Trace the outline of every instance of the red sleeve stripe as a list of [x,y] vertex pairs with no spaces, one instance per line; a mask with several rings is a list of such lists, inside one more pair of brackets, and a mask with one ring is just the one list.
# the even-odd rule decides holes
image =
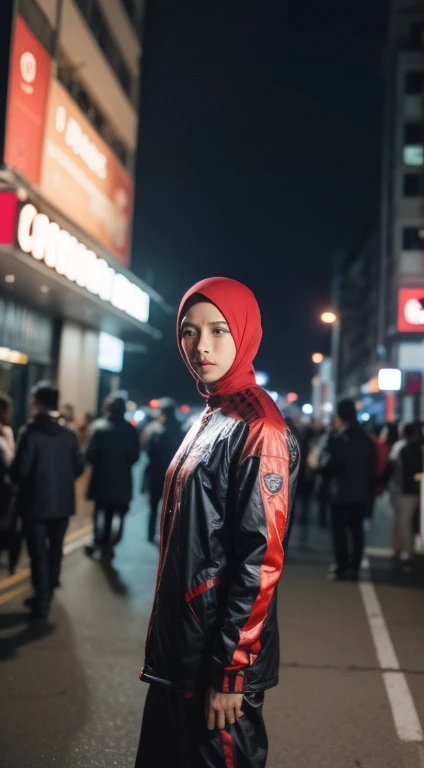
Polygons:
[[224,675],[222,686],[222,689],[224,693],[228,693],[229,691],[229,677],[226,675]]
[[[233,656],[231,669],[234,670],[244,666],[243,659],[246,655],[256,657],[260,651],[260,636],[274,591],[281,574],[284,558],[284,552],[282,544],[284,529],[287,518],[289,483],[289,454],[285,440],[281,440],[281,432],[277,439],[273,430],[265,436],[262,430],[263,424],[256,422],[250,426],[250,434],[244,454],[244,459],[249,455],[257,455],[261,457],[261,476],[264,470],[262,463],[272,462],[272,459],[280,458],[285,463],[284,482],[282,491],[275,495],[265,493],[262,484],[262,477],[257,478],[260,485],[263,508],[267,524],[267,547],[264,559],[260,568],[260,583],[259,592],[253,605],[251,613],[245,625],[240,632],[239,642]],[[273,472],[272,467],[266,467],[268,471]]]
[[210,579],[191,590],[185,593],[185,601],[188,603],[196,597],[204,593],[209,590],[214,588],[218,586],[222,583],[222,579],[220,577],[216,577]]
[[232,736],[228,731],[222,729],[221,734],[221,738],[223,749],[225,764],[225,768],[236,768],[234,743]]
[[244,682],[243,675],[239,674],[236,675],[235,684],[235,693],[239,693],[243,691],[243,684]]

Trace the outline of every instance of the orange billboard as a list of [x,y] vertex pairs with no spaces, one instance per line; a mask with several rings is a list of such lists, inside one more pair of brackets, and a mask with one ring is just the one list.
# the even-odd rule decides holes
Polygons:
[[41,157],[43,144],[44,126],[50,75],[50,56],[32,33],[21,17],[17,15],[15,27],[9,79],[7,116],[4,158],[5,163],[19,172],[29,181],[35,184],[39,183]]
[[132,178],[62,86],[56,81],[51,81],[47,114],[40,189],[44,197],[71,221],[102,245],[124,265],[129,266],[133,189]]

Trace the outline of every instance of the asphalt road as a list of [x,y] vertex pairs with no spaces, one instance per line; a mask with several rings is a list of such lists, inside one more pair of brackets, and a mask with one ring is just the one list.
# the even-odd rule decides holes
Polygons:
[[[22,605],[24,587],[0,589],[0,768],[133,768],[143,704],[147,689],[138,679],[154,586],[158,549],[145,541],[146,511],[140,499],[128,515],[124,541],[119,545],[112,569],[87,559],[80,548],[65,557],[62,582],[53,606],[50,625],[42,629],[29,626]],[[279,601],[281,648],[280,686],[266,694],[266,714],[270,743],[268,768],[424,768],[423,742],[404,742],[398,735],[358,584],[331,584],[324,579],[330,555],[327,534],[312,530],[308,548],[299,545],[299,531],[295,531],[280,590]],[[424,726],[424,585],[408,577],[393,576],[387,560],[372,561],[370,573],[396,654],[420,722]]]

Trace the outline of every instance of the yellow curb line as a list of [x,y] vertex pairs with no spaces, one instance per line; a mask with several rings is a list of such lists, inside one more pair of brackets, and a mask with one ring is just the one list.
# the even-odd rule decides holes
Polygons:
[[[30,574],[30,568],[25,568],[13,575],[0,580],[0,591],[2,592],[15,584],[23,581],[29,578]],[[82,528],[66,536],[64,542],[64,546],[84,538],[91,533],[93,529],[93,525],[87,525]],[[13,596],[15,592],[10,592],[9,594]],[[0,604],[6,600],[0,600]]]
[[0,596],[0,605],[5,603],[25,593],[29,592],[30,584],[26,584],[23,586],[21,586],[5,594]]

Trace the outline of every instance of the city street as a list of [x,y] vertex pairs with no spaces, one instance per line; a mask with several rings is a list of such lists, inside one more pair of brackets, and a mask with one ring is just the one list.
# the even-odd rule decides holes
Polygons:
[[[1,658],[0,751],[2,768],[133,768],[143,703],[148,688],[137,680],[153,592],[158,550],[146,542],[146,504],[138,497],[128,517],[124,540],[118,547],[113,567],[108,568],[87,558],[78,544],[65,558],[62,579],[51,615],[51,624],[44,629],[29,627],[21,601],[30,593],[29,584],[0,583],[0,648]],[[311,527],[308,543],[300,545],[300,530],[295,528],[279,594],[281,642],[280,686],[266,694],[266,713],[270,742],[269,768],[424,768],[424,752],[420,741],[407,742],[398,736],[420,740],[419,723],[424,724],[424,619],[421,577],[392,576],[388,559],[370,557],[370,574],[400,669],[391,674],[408,685],[393,694],[394,707],[401,721],[395,724],[367,617],[361,585],[350,583],[329,584],[324,576],[330,559],[328,532]]]

